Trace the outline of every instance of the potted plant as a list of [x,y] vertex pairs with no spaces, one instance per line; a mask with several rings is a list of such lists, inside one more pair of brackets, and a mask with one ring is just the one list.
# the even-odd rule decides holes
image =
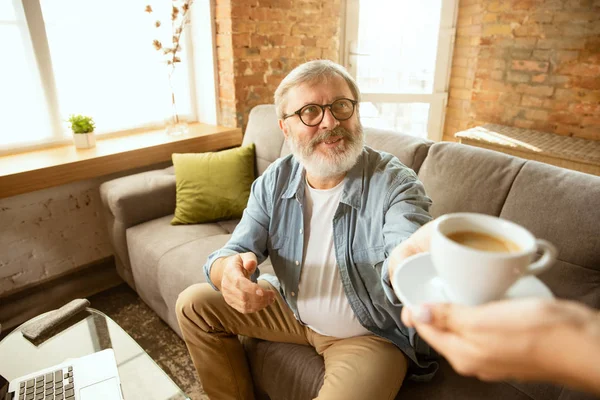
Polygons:
[[93,132],[95,128],[95,124],[92,117],[80,115],[71,115],[68,120],[69,123],[73,132],[74,143],[76,148],[90,148],[95,146],[95,136]]

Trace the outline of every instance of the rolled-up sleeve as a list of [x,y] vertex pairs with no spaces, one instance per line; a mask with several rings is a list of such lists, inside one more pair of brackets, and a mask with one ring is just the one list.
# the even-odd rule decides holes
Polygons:
[[382,285],[387,298],[394,305],[399,306],[401,303],[394,292],[388,274],[390,255],[394,248],[408,238],[419,228],[433,219],[428,211],[432,203],[431,199],[426,196],[424,187],[416,175],[412,171],[408,171],[399,175],[391,186],[387,197],[389,206],[385,212],[383,232],[384,238],[386,258],[383,264],[381,274]]
[[[222,248],[212,253],[208,258],[203,268],[206,280],[215,290],[218,290],[210,278],[210,273],[214,261],[220,258],[229,256],[240,253],[251,252],[255,254],[259,265],[268,257],[267,244],[270,220],[270,210],[272,210],[272,204],[269,196],[272,192],[270,187],[272,182],[272,177],[268,169],[264,174],[255,180],[252,186],[246,209],[244,211],[240,222],[236,227],[228,243]],[[255,282],[260,274],[258,267],[251,277],[251,280]]]

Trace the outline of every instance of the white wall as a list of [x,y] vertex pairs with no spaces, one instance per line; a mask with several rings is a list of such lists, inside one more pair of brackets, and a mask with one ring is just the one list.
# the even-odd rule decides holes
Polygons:
[[113,254],[104,220],[98,185],[107,180],[147,170],[166,167],[169,163],[162,164],[55,187],[2,199],[0,199],[0,296],[50,279],[103,259]]
[[112,252],[102,215],[100,198],[98,189],[101,179],[93,179],[2,199],[0,201],[0,295],[55,276],[76,268],[109,256]]

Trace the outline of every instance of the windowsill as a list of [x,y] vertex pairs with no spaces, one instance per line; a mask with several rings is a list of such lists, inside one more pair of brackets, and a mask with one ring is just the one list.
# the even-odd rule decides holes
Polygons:
[[182,153],[216,151],[241,145],[242,135],[240,128],[229,128],[197,123],[190,125],[190,133],[184,136],[171,137],[165,134],[164,129],[148,131],[110,138],[97,138],[96,147],[88,149],[76,149],[72,144],[0,157],[0,198],[7,197],[113,173],[146,166],[170,160],[172,153]]

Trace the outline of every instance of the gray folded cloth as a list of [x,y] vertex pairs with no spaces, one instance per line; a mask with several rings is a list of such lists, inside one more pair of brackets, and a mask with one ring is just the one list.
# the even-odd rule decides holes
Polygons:
[[67,320],[83,310],[91,304],[87,299],[75,299],[58,309],[51,311],[46,315],[40,319],[32,321],[24,326],[21,330],[23,336],[30,340],[35,340],[62,322]]

